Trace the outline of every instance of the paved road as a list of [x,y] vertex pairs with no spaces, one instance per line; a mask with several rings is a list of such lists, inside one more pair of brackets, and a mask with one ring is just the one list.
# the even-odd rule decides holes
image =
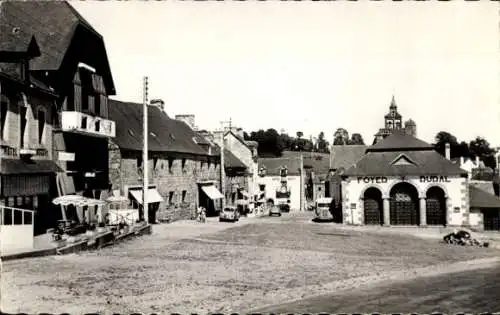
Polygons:
[[255,312],[270,313],[319,313],[323,312],[332,313],[423,313],[440,312],[449,314],[463,312],[469,313],[500,312],[500,267],[496,268],[483,269],[414,280],[400,283],[386,284],[354,291],[348,291],[337,294],[312,298],[257,310]]

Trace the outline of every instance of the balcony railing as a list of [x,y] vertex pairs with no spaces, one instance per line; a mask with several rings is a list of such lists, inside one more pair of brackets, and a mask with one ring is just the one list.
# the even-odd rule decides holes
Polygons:
[[67,132],[71,132],[95,136],[100,137],[106,137],[111,138],[115,137],[116,129],[115,122],[101,117],[92,116],[81,112],[71,111],[63,111],[62,113],[61,126],[63,131]]

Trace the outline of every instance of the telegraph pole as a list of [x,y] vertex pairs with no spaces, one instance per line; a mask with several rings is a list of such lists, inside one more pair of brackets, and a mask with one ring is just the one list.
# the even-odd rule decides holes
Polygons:
[[222,200],[221,201],[221,210],[222,212],[224,208],[226,203],[225,174],[225,168],[224,164],[225,162],[224,158],[225,140],[225,124],[229,122],[229,126],[231,129],[231,119],[228,121],[222,121],[220,122],[221,126],[221,146],[220,161],[221,167],[220,165],[221,187],[221,192],[223,196]]
[[148,107],[148,78],[146,75],[143,79],[143,164],[143,199],[143,206],[145,219],[146,223],[149,223],[149,209],[147,197],[149,179],[148,181]]

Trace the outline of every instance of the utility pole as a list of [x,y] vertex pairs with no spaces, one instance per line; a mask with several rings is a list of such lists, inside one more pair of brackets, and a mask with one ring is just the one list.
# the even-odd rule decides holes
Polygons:
[[148,172],[148,107],[148,78],[146,75],[143,79],[143,164],[143,199],[143,206],[145,219],[146,223],[149,223],[149,209],[147,197],[147,193],[149,188]]
[[222,200],[221,201],[221,210],[222,212],[224,208],[226,203],[225,174],[225,168],[224,164],[225,162],[224,158],[225,140],[225,124],[229,124],[230,129],[231,127],[231,119],[228,121],[222,121],[220,122],[221,126],[221,142],[220,149],[221,147],[220,158],[220,172],[221,180],[220,178],[221,188],[221,192],[223,196]]

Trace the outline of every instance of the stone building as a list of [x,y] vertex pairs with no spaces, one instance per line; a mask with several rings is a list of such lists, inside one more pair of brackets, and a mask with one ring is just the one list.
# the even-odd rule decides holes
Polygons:
[[331,197],[331,192],[329,175],[330,169],[330,154],[325,153],[311,152],[287,151],[282,151],[282,158],[300,158],[302,156],[305,174],[305,195],[306,201],[310,203],[322,197]]
[[390,135],[395,130],[399,130],[413,137],[417,137],[416,123],[410,119],[403,124],[402,123],[402,116],[398,111],[394,96],[393,95],[389,109],[389,113],[384,116],[385,123],[383,128],[380,129],[375,135],[374,144]]
[[343,219],[344,223],[353,224],[416,225],[422,226],[429,225],[468,226],[470,210],[468,191],[467,173],[454,163],[434,150],[433,146],[400,131],[394,131],[391,135],[367,149],[365,154],[357,163],[346,170],[342,175],[342,187]]
[[[183,121],[172,119],[159,107],[155,105],[148,105],[149,132],[148,136],[149,146],[149,157],[148,166],[151,195],[150,201],[157,203],[151,207],[158,207],[157,219],[168,217],[173,220],[180,219],[189,219],[193,217],[194,211],[198,205],[204,206],[208,210],[208,214],[214,214],[218,207],[216,201],[222,197],[219,190],[220,184],[220,157],[213,145],[197,133]],[[142,114],[143,108],[142,104],[110,100],[110,117],[117,122],[116,137],[109,142],[109,178],[114,189],[122,189],[121,193],[125,195],[133,201],[140,204],[142,200],[138,200],[131,191],[138,190],[142,193],[142,151],[143,147]]]
[[[37,40],[33,33],[10,22],[5,17],[4,4],[0,4],[0,206],[35,210],[34,223],[34,234],[41,234],[53,223],[51,199],[54,195],[51,183],[55,181],[56,173],[61,170],[53,160],[52,143],[53,119],[56,112],[56,100],[58,96],[53,90],[33,76],[31,66],[41,55],[40,48]],[[20,212],[7,210],[2,213],[1,223],[8,225],[12,223],[20,226],[26,224],[33,225],[32,218],[28,216],[22,216]],[[32,242],[33,233],[30,229],[29,235],[15,235],[16,241],[26,240],[28,243]],[[2,234],[2,249],[14,240],[12,234],[6,240]]]
[[[66,1],[3,1],[2,6],[2,22],[25,33],[33,34],[39,44],[41,55],[30,63],[30,73],[34,79],[51,88],[57,95],[53,118],[54,131],[53,146],[53,156],[63,171],[58,176],[55,185],[58,194],[70,194],[77,193],[92,197],[99,198],[102,191],[108,190],[108,170],[107,141],[115,135],[115,124],[108,116],[108,95],[115,95],[115,89],[103,37]],[[91,151],[93,158],[88,158]]]

